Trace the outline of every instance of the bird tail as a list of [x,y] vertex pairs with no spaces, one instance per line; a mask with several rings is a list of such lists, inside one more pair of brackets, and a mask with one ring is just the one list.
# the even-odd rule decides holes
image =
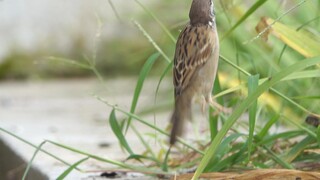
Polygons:
[[183,128],[184,126],[185,120],[191,117],[191,98],[186,94],[182,94],[176,97],[175,105],[175,108],[171,118],[172,127],[171,131],[170,140],[170,145],[174,145],[176,141],[177,137],[177,136],[181,136],[183,132]]

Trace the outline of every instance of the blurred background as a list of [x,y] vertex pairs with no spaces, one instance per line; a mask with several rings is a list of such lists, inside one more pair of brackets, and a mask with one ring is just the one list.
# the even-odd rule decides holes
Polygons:
[[[105,155],[105,151],[98,144],[119,145],[109,126],[109,137],[105,134],[111,108],[92,97],[92,92],[97,92],[109,102],[117,105],[127,111],[134,109],[131,103],[135,95],[139,101],[136,111],[158,127],[165,129],[172,109],[173,99],[173,91],[171,69],[169,63],[173,58],[176,38],[187,22],[191,0],[72,0],[64,1],[42,0],[0,0],[0,116],[1,126],[18,135],[38,144],[45,139],[51,139],[78,146],[91,152],[96,152],[94,148],[102,149],[101,154]],[[291,65],[307,58],[320,55],[320,0],[273,0],[269,1],[229,0],[215,0],[216,18],[220,42],[221,55],[218,78],[220,86],[216,86],[214,95],[223,92],[216,99],[221,105],[235,109],[247,96],[248,75],[259,74],[261,79],[267,78]],[[320,72],[318,66],[308,68],[304,74],[299,73],[289,81],[284,81],[273,86],[276,91],[266,92],[260,97],[256,112],[261,130],[267,120],[276,119],[277,123],[289,120],[302,123],[308,114],[319,113]],[[134,94],[136,83],[142,67],[150,56],[157,52],[161,53],[147,76],[141,95]],[[256,30],[258,24],[270,24],[275,18],[278,22],[264,35],[265,40],[261,39]],[[165,77],[159,91],[159,97],[156,104],[154,100],[155,91],[162,74]],[[248,117],[244,116],[234,125],[242,128],[241,122],[248,123]],[[230,29],[245,15],[249,15],[230,33]],[[163,114],[157,114],[158,119],[166,123],[156,123],[153,113],[159,111]],[[252,7],[256,2],[264,2],[257,10]],[[115,158],[119,156],[119,146],[114,146]],[[26,157],[30,157],[35,149],[30,147]],[[20,147],[14,148],[25,153],[24,144]],[[220,114],[219,118],[225,120],[228,115]],[[92,66],[96,68],[98,75],[93,71]],[[104,79],[103,83],[99,82],[99,77]],[[17,144],[14,138],[13,147]],[[252,8],[253,14],[248,13]],[[83,132],[96,132],[86,134]]]
[[[167,57],[157,62],[151,72],[152,76],[161,76],[168,64],[165,60],[172,60],[175,46],[175,39],[188,20],[188,13],[191,1],[152,0],[128,1],[97,0],[93,1],[76,0],[64,1],[34,0],[26,2],[22,0],[1,0],[0,5],[0,80],[43,80],[55,78],[65,78],[96,77],[92,71],[61,61],[52,60],[52,58],[63,58],[86,64],[94,62],[96,69],[106,78],[133,76],[137,76],[143,64],[150,55],[158,51],[151,43],[156,43]],[[215,3],[218,29],[221,40],[221,54],[240,67],[253,74],[260,74],[261,78],[269,76],[280,69],[304,58],[304,55],[289,47],[279,37],[270,35],[267,42],[257,38],[256,26],[260,21],[262,17],[277,19],[282,23],[294,30],[300,27],[307,35],[319,43],[319,28],[320,3],[316,0],[303,1],[295,0],[268,1],[252,14],[230,34],[225,34],[247,11],[256,2],[239,0],[217,0]],[[242,75],[230,65],[220,62],[219,75],[223,88],[229,88],[246,80],[246,75]],[[300,87],[310,87],[305,89],[289,83],[285,86],[279,86],[279,90],[293,96],[297,96],[306,90],[310,96],[316,96],[319,85],[319,80],[297,80]],[[316,108],[317,104],[313,107],[308,99],[304,99],[302,103],[312,109]],[[229,98],[239,100],[237,96],[225,96]]]
[[[148,23],[152,19],[146,19],[146,16],[142,9],[133,1],[114,1],[114,7],[117,12],[113,11],[111,4],[107,0],[89,1],[48,1],[36,0],[28,2],[19,0],[9,1],[5,0],[0,2],[0,35],[1,39],[0,46],[0,79],[5,80],[14,80],[79,77],[88,76],[92,75],[91,72],[72,66],[67,66],[63,63],[51,62],[46,58],[50,56],[69,58],[81,62],[87,57],[92,58],[93,55],[97,57],[96,61],[100,71],[104,74],[109,75],[131,75],[137,73],[140,66],[152,50],[147,41],[133,25],[132,20],[134,18]],[[163,2],[152,0],[154,1],[140,1],[144,4],[151,7],[161,6]],[[160,30],[154,29],[153,34],[159,33]],[[100,37],[96,37],[98,33]]]

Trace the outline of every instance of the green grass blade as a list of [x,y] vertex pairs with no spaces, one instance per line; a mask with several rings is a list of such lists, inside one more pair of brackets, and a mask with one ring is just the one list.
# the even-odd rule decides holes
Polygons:
[[295,74],[292,74],[289,76],[283,79],[286,80],[300,79],[305,78],[319,78],[320,76],[320,69],[316,69],[318,70],[309,70],[293,73]]
[[47,142],[45,141],[43,141],[37,148],[32,157],[28,163],[27,168],[26,168],[22,178],[22,180],[25,180],[30,169],[32,165],[32,163],[35,158],[37,154],[40,150],[42,146]]
[[265,146],[261,146],[270,154],[270,156],[273,160],[284,168],[289,169],[294,169],[294,167],[289,163],[288,163],[280,158],[280,157],[271,150]]
[[[1,131],[11,136],[28,145],[36,149],[38,149],[38,147],[40,151],[51,157],[64,164],[68,166],[70,166],[70,164],[65,161],[57,156],[47,151],[42,149],[37,146],[36,145],[31,143],[25,139],[10,132],[0,127],[0,131]],[[79,168],[78,170],[80,170]]]
[[[281,80],[282,81],[294,80],[308,78],[316,78],[320,77],[320,70],[307,70],[305,71],[297,72],[288,76]],[[230,93],[243,89],[246,85],[246,83],[242,83],[237,86],[235,86],[231,88],[229,88],[223,91],[218,91],[220,92],[216,94],[212,97],[219,99],[219,97],[223,96]],[[268,78],[263,78],[259,80],[259,84],[260,84],[266,81],[267,79]],[[300,107],[300,109],[304,109],[307,111],[309,111],[302,107]],[[319,98],[318,96],[314,96],[313,98]],[[292,97],[293,99],[297,99],[297,97]],[[273,88],[270,89],[273,91]],[[277,94],[280,92],[276,92]],[[251,75],[252,74],[248,75],[251,76]],[[286,97],[285,99],[287,99]],[[294,102],[293,104],[295,104]]]
[[167,152],[163,161],[162,166],[161,164],[161,169],[166,172],[168,171],[168,163],[169,157],[171,150],[171,146],[167,151]]
[[91,70],[91,66],[87,64],[81,63],[75,60],[64,58],[51,56],[46,58],[49,60],[54,61],[61,62],[72,65],[77,66],[81,68]]
[[243,83],[239,85],[234,87],[229,88],[214,95],[213,98],[219,98],[223,96],[237,91],[240,90],[245,87],[245,84]]
[[51,56],[46,58],[49,60],[60,62],[74,66],[84,69],[92,71],[96,76],[103,85],[103,83],[104,81],[102,76],[96,68],[95,66],[95,62],[93,60],[93,62],[86,56],[84,56],[85,60],[89,63],[87,64],[78,62],[78,61],[71,59],[64,58]]
[[[154,53],[149,57],[143,66],[140,72],[139,76],[135,89],[132,102],[131,104],[130,113],[135,113],[135,111],[141,91],[143,87],[144,82],[153,66],[153,65],[158,58],[159,58],[160,54],[158,53]],[[131,117],[129,117],[127,123],[125,132],[127,132],[128,129],[131,123]]]
[[126,150],[130,155],[134,154],[128,143],[125,138],[121,130],[121,128],[117,121],[115,113],[115,109],[114,108],[111,112],[110,116],[109,117],[109,122],[111,126],[113,132],[116,136],[120,143],[122,147],[124,147]]
[[205,172],[210,172],[218,170],[218,168],[223,168],[215,166],[220,162],[222,158],[228,154],[232,148],[230,144],[232,142],[239,138],[239,137],[244,136],[244,134],[236,133],[234,134],[232,134],[224,139],[217,149],[216,153],[215,154],[210,161],[210,162],[207,167],[204,171]]
[[[218,131],[218,123],[219,117],[218,113],[216,114],[214,114],[214,110],[210,105],[209,107],[209,118],[210,132],[211,140],[213,140],[216,135]],[[220,93],[222,91],[221,88],[218,73],[215,79],[213,91],[213,94]],[[219,104],[223,105],[223,102],[222,97],[219,97],[215,99]]]
[[[249,128],[248,145],[248,157],[247,161],[249,162],[251,154],[252,146],[254,135],[254,130],[256,122],[257,103],[257,100],[256,100],[250,105],[249,110]],[[248,82],[248,96],[251,96],[253,92],[257,89],[259,80],[259,73],[258,75],[250,76],[249,75]]]
[[253,13],[268,0],[259,0],[254,4],[253,4],[251,8],[241,17],[235,25],[222,36],[221,41],[231,34],[238,26],[242,23]]
[[[157,85],[155,92],[154,99],[154,106],[158,105],[157,104],[157,99],[160,87],[161,84],[163,80],[169,71],[172,70],[172,66],[174,62],[172,60],[166,67],[162,73],[158,82]],[[154,110],[154,124],[156,124],[156,115]],[[170,105],[172,105],[172,101],[171,100]],[[166,107],[170,107],[172,106],[168,106]]]
[[155,93],[155,102],[156,104],[156,99],[158,94],[161,83],[164,78],[169,71],[172,70],[173,61],[171,61],[166,67],[165,69],[161,75],[160,79],[159,79]]
[[289,131],[281,133],[276,134],[266,137],[263,139],[256,139],[259,141],[255,144],[258,146],[268,144],[272,142],[282,138],[285,139],[289,139],[297,137],[303,135],[305,135],[305,132],[300,130],[297,130],[293,131]]
[[278,113],[276,114],[264,125],[262,129],[257,135],[258,139],[264,139],[264,138],[267,134],[269,131],[269,130],[279,118],[280,116]]
[[200,163],[192,179],[194,180],[199,178],[199,177],[216,151],[219,145],[223,138],[227,133],[228,131],[236,121],[253,102],[263,93],[269,89],[274,85],[287,76],[295,72],[300,71],[310,66],[315,65],[320,63],[320,57],[314,57],[316,58],[305,59],[298,62],[284,69],[277,73],[267,81],[262,84],[257,88],[255,92],[254,92],[243,101],[242,102],[231,115],[222,127],[215,138],[210,145]]
[[318,146],[320,147],[320,127],[319,125],[316,131],[317,137]]
[[291,148],[290,148],[289,152],[285,154],[285,155],[282,159],[288,163],[290,163],[304,150],[308,147],[308,145],[312,144],[312,143],[316,142],[316,140],[315,138],[311,136],[307,136],[307,137],[300,141]]
[[159,53],[163,56],[165,60],[169,63],[171,62],[170,58],[168,57],[158,45],[147,32],[141,25],[141,24],[134,20],[133,21],[133,22],[136,26],[143,34],[149,41]]
[[230,151],[229,154],[231,154],[231,155],[221,160],[217,161],[217,163],[212,166],[209,171],[211,172],[215,172],[222,171],[227,168],[230,167],[236,163],[241,163],[246,159],[245,152],[247,148],[245,147],[247,146],[244,146],[241,148],[242,147],[234,148],[238,150],[236,150]]
[[154,159],[156,159],[156,156],[154,152],[153,153],[153,148],[151,148],[150,144],[147,142],[145,140],[142,136],[140,132],[138,131],[136,127],[132,125],[131,128],[137,136],[142,144],[143,144],[146,149],[147,153],[146,151],[147,154],[149,152]]
[[[124,110],[120,108],[115,105],[112,104],[100,97],[95,95],[93,95],[96,99],[111,107],[116,110],[123,113],[124,114],[128,116],[130,116],[134,119],[143,124],[159,132],[160,133],[169,137],[169,133],[168,133],[161,129],[157,127],[152,124],[141,118],[135,114],[133,114]],[[204,153],[200,150],[192,146],[185,142],[182,138],[178,138],[178,142],[179,142],[189,148],[193,150],[198,153],[202,154]]]
[[303,111],[308,114],[316,114],[310,111],[306,108],[294,101],[290,98],[277,90],[273,88],[269,89],[280,97],[287,101],[288,102],[295,106],[299,109]]
[[119,161],[117,161],[102,157],[83,151],[77,149],[63,144],[57,143],[53,141],[47,140],[47,142],[48,142],[59,147],[66,149],[73,152],[87,156],[92,159],[98,160],[99,161],[104,162],[124,168],[134,170],[141,172],[144,172],[158,174],[169,174],[156,169],[150,168],[146,169],[148,168],[143,167],[130,165]]
[[95,64],[91,63],[93,64],[89,64],[91,65],[90,69],[95,75],[103,86],[104,84],[104,80],[102,76],[95,66]]
[[289,118],[283,116],[283,119],[288,122],[289,122],[294,125],[298,128],[305,131],[307,133],[311,136],[315,138],[317,137],[316,133],[311,130],[307,127],[306,127],[299,123]]
[[156,15],[145,6],[139,1],[137,0],[135,0],[137,4],[139,4],[153,19],[159,24],[161,28],[169,37],[173,42],[174,44],[176,41],[176,39],[174,37],[165,25],[158,19]]
[[87,158],[84,158],[78,161],[72,165],[60,175],[58,176],[57,180],[62,180],[66,178],[68,174],[71,174],[69,173],[73,171],[71,170],[73,170],[80,164],[85,161],[89,159],[89,157],[85,157]]
[[295,96],[291,98],[294,99],[299,99],[297,100],[302,99],[320,99],[320,96]]
[[117,19],[121,22],[123,22],[120,16],[113,3],[111,0],[108,0],[108,2],[114,13]]
[[220,56],[221,61],[222,60],[237,70],[242,73],[248,76],[252,75],[251,74],[245,70],[243,69],[239,66],[235,64],[227,58],[225,56],[221,55]]
[[[299,109],[303,111],[308,114],[316,114],[310,111],[306,108],[297,103],[282,93],[277,90],[273,88],[269,88],[271,89],[269,90],[273,92],[282,98],[298,108]],[[248,76],[252,75],[251,74],[242,68],[238,66],[232,62],[227,58],[221,55],[220,54],[220,59],[222,60],[236,69],[244,74]],[[290,75],[284,78],[284,79],[290,76]],[[222,93],[219,93],[219,97],[221,94]],[[297,73],[296,71],[295,73]]]
[[134,159],[140,159],[138,160],[142,159],[149,160],[155,163],[159,166],[160,166],[160,161],[159,163],[158,159],[151,157],[146,156],[137,154],[134,154],[130,155],[127,159],[127,160]]

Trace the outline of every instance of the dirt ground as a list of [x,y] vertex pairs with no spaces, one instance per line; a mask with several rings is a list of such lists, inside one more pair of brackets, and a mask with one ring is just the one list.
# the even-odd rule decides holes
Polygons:
[[[0,127],[23,138],[37,146],[45,140],[50,140],[70,146],[79,150],[94,154],[102,157],[120,161],[124,160],[128,155],[119,148],[119,144],[108,123],[109,115],[112,109],[95,98],[93,94],[100,96],[109,102],[129,111],[136,81],[133,77],[126,79],[119,79],[107,80],[103,86],[99,82],[94,79],[64,80],[23,82],[4,82],[0,83]],[[36,157],[34,162],[34,166],[51,179],[54,179],[68,168],[62,163],[43,153],[39,153]],[[7,145],[28,163],[36,149],[3,132],[0,132],[0,137]],[[53,145],[46,142],[42,148],[72,164],[85,157],[81,155]],[[151,80],[146,82],[139,101],[138,108],[146,106],[153,100],[154,94],[154,81]],[[104,163],[89,159],[79,167],[86,170],[93,171],[101,169],[106,169],[114,167],[110,164]],[[134,151],[141,152],[142,146],[137,137],[130,130],[126,136]],[[77,171],[73,171],[67,178],[73,179],[86,178],[92,176],[99,175],[99,173],[81,173]],[[157,124],[162,128],[166,127],[168,118],[170,113],[157,113]],[[154,132],[154,131],[139,123],[135,123],[141,133]],[[145,117],[153,123],[153,114]],[[164,82],[163,87],[168,87],[169,83]],[[117,117],[123,117],[121,113],[116,113]],[[156,143],[154,140],[149,143]],[[20,171],[25,170],[22,167]]]

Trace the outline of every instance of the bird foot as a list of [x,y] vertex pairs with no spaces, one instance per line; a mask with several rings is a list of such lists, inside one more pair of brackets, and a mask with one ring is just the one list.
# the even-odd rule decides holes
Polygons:
[[209,105],[213,108],[217,110],[219,114],[221,112],[229,114],[233,111],[232,110],[231,108],[227,108],[223,106],[216,102],[211,98],[210,102],[209,100]]

